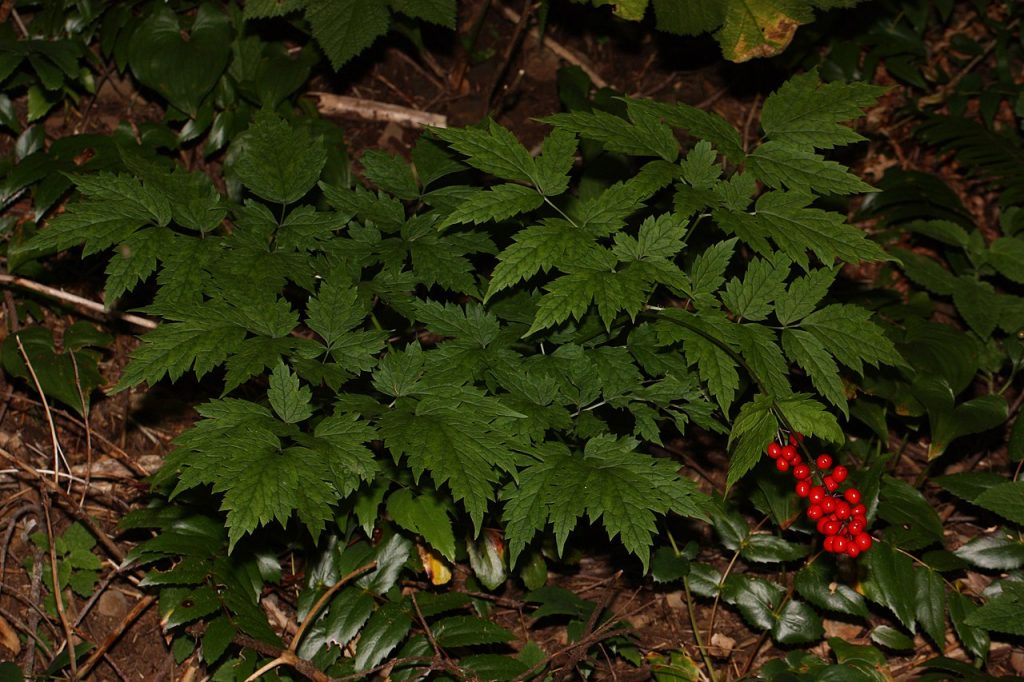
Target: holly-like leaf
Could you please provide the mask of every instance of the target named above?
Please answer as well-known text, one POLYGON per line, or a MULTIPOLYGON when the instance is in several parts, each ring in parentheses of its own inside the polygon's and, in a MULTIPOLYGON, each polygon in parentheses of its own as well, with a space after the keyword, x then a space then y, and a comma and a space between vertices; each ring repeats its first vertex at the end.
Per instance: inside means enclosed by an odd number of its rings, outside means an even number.
POLYGON ((356 670, 365 671, 381 662, 395 647, 405 639, 412 625, 412 620, 408 610, 399 603, 386 603, 373 614, 360 633, 355 660, 356 670))
POLYGON ((1000 582, 1002 590, 979 608, 971 613, 965 620, 966 625, 984 628, 987 630, 1015 635, 1024 635, 1024 581, 1011 579, 1005 579, 1000 582))
POLYGON ((772 639, 781 644, 805 644, 818 641, 823 637, 824 631, 820 617, 808 604, 792 599, 785 603, 777 615, 771 629, 772 639))
POLYGON ((844 614, 867 618, 868 610, 863 597, 852 588, 839 582, 833 581, 824 562, 820 561, 814 561, 803 568, 796 574, 794 582, 797 591, 806 599, 818 607, 844 614))
POLYGON ((990 487, 972 500, 974 504, 993 512, 1019 525, 1024 525, 1024 481, 1009 481, 990 487))
POLYGON ((1024 566, 1024 542, 1008 531, 998 529, 994 533, 975 537, 955 551, 955 555, 976 566, 992 570, 1014 570, 1024 566))
POLYGON ((943 646, 945 629, 946 594, 942 579, 936 572, 928 569, 920 568, 915 571, 916 590, 915 595, 916 606, 915 615, 922 628, 937 646, 943 646))
POLYGON ((912 550, 920 549, 936 542, 941 542, 943 535, 942 523, 932 505, 927 502, 920 492, 905 482, 887 475, 882 478, 878 516, 891 524, 886 531, 886 539, 897 547, 912 550))
POLYGON ((895 551, 888 543, 876 541, 867 555, 868 577, 864 583, 865 593, 868 598, 890 609, 903 625, 913 632, 915 621, 915 601, 916 585, 913 565, 909 556, 895 551))

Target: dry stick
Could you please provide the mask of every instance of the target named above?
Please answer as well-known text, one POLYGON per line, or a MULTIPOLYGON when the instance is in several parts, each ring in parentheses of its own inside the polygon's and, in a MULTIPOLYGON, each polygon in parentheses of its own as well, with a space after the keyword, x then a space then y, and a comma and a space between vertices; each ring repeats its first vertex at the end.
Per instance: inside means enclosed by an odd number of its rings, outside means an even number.
POLYGON ((68 353, 72 362, 74 372, 75 384, 82 409, 83 421, 85 426, 86 440, 86 475, 79 504, 83 506, 91 484, 91 477, 93 456, 92 443, 92 435, 89 418, 89 411, 85 396, 83 391, 75 353, 72 351, 68 353))
POLYGON ((124 633, 156 600, 155 595, 147 595, 139 600, 129 613, 125 616, 114 630, 108 635, 100 646, 93 652, 80 669, 80 677, 86 677, 100 660, 105 656, 110 649, 124 633))
POLYGON ((77 661, 73 630, 68 620, 63 601, 63 597, 58 574, 55 544, 55 538, 49 509, 50 503, 49 499, 44 499, 42 507, 44 512, 49 547, 50 569, 52 584, 52 591, 58 617, 65 635, 65 644, 69 652, 69 664, 72 680, 78 679, 77 661))
POLYGON ((102 316, 112 316, 135 326, 146 329, 154 329, 158 326, 155 321, 135 315, 106 309, 102 304, 83 297, 24 278, 7 274, 0 274, 0 285, 16 286, 16 287, 36 292, 51 298, 70 303, 102 316))
POLYGON ((4 459, 38 480, 47 490, 51 494, 57 495, 68 507, 68 511, 90 531, 104 547, 110 556, 114 558, 120 566, 124 560, 124 554, 111 539, 96 523, 91 517, 78 507, 74 500, 65 491, 5 450, 0 447, 0 458, 4 459))
MULTIPOLYGON (((44 654, 48 657, 52 655, 47 642, 36 632, 34 628, 29 628, 28 624, 22 622, 12 613, 0 606, 0 615, 9 622, 16 628, 32 639, 44 654)), ((33 647, 26 647, 30 649, 33 647)))
MULTIPOLYGON (((590 66, 571 50, 558 42, 547 36, 542 39, 538 30, 535 28, 530 30, 529 36, 538 42, 562 59, 580 68, 588 76, 595 87, 599 89, 608 87, 608 83, 590 66)), ((517 24, 520 20, 520 15, 512 9, 498 3, 499 9, 509 21, 517 24)))
MULTIPOLYGON (((315 603, 308 613, 306 618, 299 627, 286 650, 281 651, 275 658, 246 678, 246 682, 251 682, 284 663, 298 670, 297 663, 304 662, 295 652, 302 637, 310 625, 314 622, 319 611, 333 596, 338 590, 363 574, 376 568, 378 562, 372 561, 347 574, 328 589, 315 603)), ((328 679, 326 675, 321 674, 324 680, 328 679)))
POLYGON ((534 10, 533 0, 524 0, 523 10, 519 18, 516 22, 514 33, 506 48, 502 61, 495 73, 494 77, 486 94, 485 103, 489 110, 495 99, 495 95, 504 78, 513 57, 517 51, 529 20, 534 10))
POLYGON ((311 91, 306 93, 319 98, 317 109, 324 116, 338 116, 353 115, 370 121, 385 121, 414 126, 429 126, 443 128, 447 128, 447 119, 445 115, 421 111, 388 103, 365 99, 345 96, 319 91, 311 91))
MULTIPOLYGON (((60 446, 52 413, 49 407, 46 396, 39 381, 36 373, 19 335, 15 337, 18 349, 25 363, 40 397, 43 409, 46 416, 49 427, 53 452, 53 469, 54 483, 58 483, 59 475, 60 461, 63 454, 60 446)), ((68 474, 72 473, 68 465, 68 474)))

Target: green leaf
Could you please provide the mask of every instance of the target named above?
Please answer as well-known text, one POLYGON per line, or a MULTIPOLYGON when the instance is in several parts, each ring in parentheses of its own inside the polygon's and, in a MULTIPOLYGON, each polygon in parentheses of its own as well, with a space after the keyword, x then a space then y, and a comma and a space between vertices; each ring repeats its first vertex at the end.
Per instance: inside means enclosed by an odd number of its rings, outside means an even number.
MULTIPOLYGON (((791 1, 783 4, 761 0, 726 0, 722 25, 715 35, 726 59, 736 62, 745 62, 752 58, 773 56, 783 51, 792 39, 798 25, 810 21, 814 16, 805 6, 791 1)), ((698 0, 706 7, 709 0, 698 0)))
MULTIPOLYGON (((313 137, 307 128, 295 128, 271 111, 263 110, 257 113, 253 123, 239 140, 241 149, 234 167, 243 184, 256 195, 269 201, 284 204, 292 203, 303 197, 316 183, 326 162, 327 154, 322 137, 313 137)), ((343 4, 349 0, 340 0, 330 6, 343 4)))
POLYGON ((792 391, 788 379, 788 368, 782 352, 777 343, 774 331, 768 327, 757 324, 743 324, 737 326, 735 331, 743 358, 748 368, 762 390, 776 397, 789 395, 792 391))
POLYGON ((640 156, 656 156, 673 163, 678 155, 679 145, 670 128, 659 122, 657 117, 644 106, 635 106, 633 101, 626 99, 628 120, 602 110, 596 109, 590 112, 578 111, 552 115, 541 120, 560 129, 577 134, 583 138, 597 141, 608 151, 640 156))
POLYGON ((787 256, 802 267, 808 269, 807 250, 811 251, 826 265, 830 265, 837 259, 851 263, 886 260, 886 253, 875 243, 868 240, 863 232, 845 223, 843 214, 809 207, 813 196, 801 192, 773 190, 761 195, 753 213, 730 209, 714 209, 713 214, 717 222, 725 229, 737 235, 759 252, 767 255, 771 251, 766 240, 771 238, 787 256))
POLYGON ((772 304, 784 291, 784 280, 789 268, 787 263, 780 263, 758 258, 750 262, 742 280, 735 277, 729 281, 721 295, 722 301, 738 318, 754 321, 765 320, 773 310, 772 304))
POLYGON ((916 606, 915 613, 916 619, 935 644, 940 648, 944 646, 946 599, 946 595, 942 578, 934 571, 924 568, 916 568, 915 573, 916 590, 915 595, 916 606))
POLYGON ((218 661, 232 641, 237 632, 236 628, 226 616, 221 616, 209 622, 202 637, 202 652, 203 660, 208 664, 212 664, 218 661))
POLYGON ((527 674, 531 666, 524 662, 510 656, 505 656, 497 654, 473 654, 460 658, 460 665, 472 672, 477 679, 488 680, 496 682, 510 682, 527 674))
POLYGON ((772 639, 781 644, 805 644, 818 641, 824 636, 824 630, 820 618, 810 606, 802 602, 791 599, 784 604, 781 610, 777 615, 771 629, 772 639))
POLYGON ((451 562, 455 562, 455 540, 451 522, 446 505, 434 495, 422 495, 414 497, 412 492, 405 487, 394 492, 388 497, 387 508, 389 514, 396 524, 422 536, 429 544, 451 562))
POLYGON ((355 657, 355 666, 358 671, 365 671, 379 664, 399 643, 405 639, 412 625, 411 619, 403 605, 395 603, 386 603, 374 613, 361 631, 355 657))
POLYGON ((655 582, 662 583, 667 583, 679 580, 689 574, 689 560, 682 554, 677 553, 674 549, 668 546, 662 546, 654 551, 651 562, 651 575, 655 582))
POLYGON ((347 588, 338 593, 330 602, 327 612, 322 619, 316 622, 302 641, 297 651, 298 656, 311 659, 325 643, 344 647, 358 634, 374 611, 375 603, 372 595, 362 589, 354 588, 347 588))
POLYGON ((372 149, 366 151, 360 159, 360 163, 363 167, 364 176, 379 188, 400 199, 411 200, 418 198, 420 193, 410 167, 405 161, 398 157, 379 150, 372 149))
POLYGON ((313 414, 313 409, 310 404, 312 393, 308 387, 302 386, 299 379, 283 361, 279 361, 270 378, 268 393, 268 398, 272 407, 284 423, 297 423, 309 418, 313 414))
POLYGON ((872 641, 881 646, 898 651, 908 651, 914 649, 914 642, 912 638, 896 628, 886 625, 879 625, 873 629, 870 636, 872 641))
POLYGON ((913 632, 915 621, 915 600, 916 586, 911 559, 906 555, 896 551, 887 543, 876 541, 867 555, 868 578, 863 583, 865 594, 871 600, 891 610, 905 627, 913 632))
POLYGON ((977 505, 995 513, 1019 525, 1024 525, 1024 481, 1006 482, 990 487, 972 500, 977 505))
POLYGON ((913 395, 924 406, 929 418, 932 441, 929 447, 929 459, 933 459, 941 455, 952 441, 965 435, 984 432, 1005 422, 1008 416, 1008 405, 1002 396, 995 394, 984 395, 967 401, 954 407, 954 396, 951 388, 945 379, 933 376, 918 377, 912 386, 913 395))
POLYGON ((408 16, 430 22, 454 30, 456 23, 456 0, 389 0, 391 5, 394 10, 408 16))
POLYGON ((471 616, 453 616, 441 620, 434 624, 432 628, 435 641, 442 647, 456 647, 503 643, 515 639, 515 635, 503 627, 484 619, 471 616))
POLYGON ((751 578, 733 573, 726 580, 722 592, 722 598, 728 603, 735 606, 749 625, 760 630, 770 630, 776 626, 776 617, 774 612, 786 592, 780 585, 758 578, 751 578))
POLYGON ((953 299, 958 311, 973 331, 983 338, 989 337, 999 323, 999 310, 997 294, 993 286, 986 282, 980 281, 971 276, 964 275, 955 279, 953 283, 953 299))
POLYGON ((773 189, 788 189, 801 192, 812 192, 822 195, 844 195, 874 191, 872 187, 851 173, 839 163, 831 161, 802 147, 786 142, 771 141, 758 146, 747 158, 748 166, 757 178, 773 189))
POLYGON ((816 606, 843 614, 867 618, 869 614, 863 596, 847 585, 834 581, 823 561, 814 561, 803 568, 796 574, 794 584, 797 591, 806 599, 816 606))
POLYGON ((860 82, 848 83, 839 81, 823 84, 814 70, 791 78, 765 100, 761 116, 761 124, 768 137, 773 141, 827 149, 865 140, 862 136, 840 123, 858 118, 889 88, 860 82))
POLYGON ((544 198, 534 189, 511 183, 507 183, 486 189, 476 190, 454 211, 438 225, 438 230, 459 224, 479 224, 491 221, 499 222, 520 214, 534 210, 543 204, 544 198))
POLYGON ((737 238, 716 242, 696 256, 689 273, 694 296, 716 292, 725 281, 724 274, 734 254, 737 238))
POLYGON ((128 64, 138 81, 155 90, 177 108, 195 118, 203 100, 216 84, 227 67, 230 58, 233 33, 231 19, 214 3, 202 3, 188 27, 183 27, 177 14, 167 6, 156 6, 131 34, 128 52, 128 64))
POLYGON ((906 250, 891 247, 890 252, 900 261, 904 273, 914 282, 937 294, 944 295, 951 295, 956 288, 957 282, 956 277, 932 258, 906 250))
MULTIPOLYGON (((634 111, 646 111, 661 118, 670 126, 687 130, 692 137, 705 141, 720 151, 733 163, 740 163, 745 155, 739 133, 731 124, 719 115, 681 103, 671 103, 649 100, 633 100, 631 106, 634 111)), ((659 21, 662 14, 659 10, 659 21)))
POLYGON ((616 272, 598 271, 582 271, 561 276, 545 286, 547 292, 541 299, 533 323, 524 336, 528 336, 540 330, 560 324, 571 317, 579 321, 593 302, 597 307, 599 315, 606 328, 610 328, 618 313, 624 311, 633 319, 643 307, 649 293, 649 284, 628 265, 625 269, 616 272))
POLYGON ((1024 581, 1005 579, 1000 582, 1002 590, 999 594, 991 598, 984 604, 964 619, 966 624, 992 631, 1017 635, 1024 635, 1024 581))
POLYGON ((949 611, 950 619, 959 638, 969 652, 983 660, 987 657, 990 645, 990 639, 988 633, 983 629, 967 624, 966 620, 978 607, 971 599, 959 592, 951 591, 949 595, 949 611))
POLYGON ((782 332, 782 344, 788 358, 806 372, 815 388, 832 404, 842 410, 845 416, 849 416, 848 405, 838 367, 832 356, 812 334, 804 330, 787 329, 782 332))
POLYGON ((502 179, 536 184, 538 172, 535 162, 526 149, 515 137, 512 133, 492 120, 478 127, 460 128, 432 129, 433 134, 449 143, 452 148, 466 156, 470 165, 484 172, 502 179))
POLYGON ((577 148, 577 140, 575 135, 562 129, 555 129, 543 140, 540 157, 536 161, 536 183, 537 189, 543 196, 556 196, 565 192, 568 188, 572 168, 576 160, 577 148))
POLYGON ((943 536, 942 524, 935 510, 920 492, 905 482, 885 474, 881 480, 880 502, 878 508, 878 516, 891 524, 886 531, 886 538, 894 546, 910 550, 917 550, 942 540, 943 536))
POLYGON ((804 394, 795 394, 788 397, 776 400, 776 405, 792 429, 807 436, 813 436, 837 444, 845 443, 845 436, 833 414, 825 410, 823 405, 804 394))
POLYGON ((638 443, 632 439, 601 435, 589 440, 582 455, 569 452, 567 448, 553 445, 545 449, 543 459, 521 471, 518 487, 503 494, 506 499, 504 518, 509 546, 510 562, 514 562, 535 533, 552 524, 560 552, 569 533, 585 512, 593 522, 601 519, 610 537, 620 536, 625 548, 642 560, 644 572, 648 569, 649 550, 656 527, 655 516, 672 511, 699 519, 705 516, 708 502, 692 482, 680 476, 673 462, 643 455, 634 451, 638 443))
POLYGON ((809 552, 809 547, 792 543, 774 535, 759 533, 755 533, 747 537, 741 552, 741 557, 748 561, 766 563, 771 563, 791 561, 806 556, 809 552))
POLYGON ((989 535, 977 536, 957 549, 954 553, 959 557, 978 567, 993 570, 1014 570, 1024 566, 1024 543, 1012 533, 1000 529, 989 535))
POLYGON ((172 243, 172 233, 165 228, 149 227, 140 230, 131 235, 118 246, 106 267, 107 278, 104 293, 104 302, 108 307, 126 292, 132 290, 156 271, 158 258, 172 243))
POLYGON ((372 45, 374 41, 388 30, 390 14, 386 4, 375 0, 338 0, 330 2, 309 2, 305 3, 306 15, 314 36, 335 70, 339 70, 351 59, 372 45))
POLYGON ((1024 284, 1024 239, 1007 237, 1001 237, 992 242, 989 247, 988 260, 1003 276, 1019 284, 1024 284))
POLYGON ((820 309, 804 318, 800 326, 809 332, 842 364, 863 375, 863 363, 876 367, 880 364, 902 365, 903 361, 890 340, 883 334, 882 329, 871 320, 872 313, 867 309, 847 304, 833 304, 820 309))
POLYGON ((763 455, 768 444, 774 441, 779 426, 778 421, 771 409, 772 405, 771 399, 763 394, 758 394, 754 399, 741 407, 732 428, 729 439, 730 460, 727 487, 731 487, 753 468, 763 455))
POLYGON ((973 502, 979 496, 990 488, 1007 482, 1006 477, 993 472, 979 471, 969 471, 950 475, 933 477, 930 480, 949 492, 969 502, 973 502))

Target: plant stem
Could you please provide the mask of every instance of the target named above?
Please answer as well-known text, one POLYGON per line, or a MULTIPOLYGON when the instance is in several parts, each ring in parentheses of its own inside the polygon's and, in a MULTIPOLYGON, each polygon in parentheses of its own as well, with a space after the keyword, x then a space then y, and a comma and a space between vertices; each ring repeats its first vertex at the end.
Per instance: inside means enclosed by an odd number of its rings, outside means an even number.
POLYGON ((691 593, 689 586, 688 576, 684 576, 683 579, 684 592, 686 597, 687 607, 692 631, 706 668, 708 676, 711 682, 717 682, 716 674, 708 651, 703 642, 697 621, 691 593))

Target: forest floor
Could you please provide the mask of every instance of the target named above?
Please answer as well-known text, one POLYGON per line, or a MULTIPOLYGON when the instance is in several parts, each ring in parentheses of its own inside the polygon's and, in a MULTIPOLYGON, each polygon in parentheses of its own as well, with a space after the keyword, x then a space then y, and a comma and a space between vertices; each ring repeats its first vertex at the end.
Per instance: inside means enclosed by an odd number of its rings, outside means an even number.
MULTIPOLYGON (((171 443, 197 417, 191 406, 216 393, 211 385, 187 381, 95 399, 86 421, 42 402, 26 382, 13 383, 0 377, 0 449, 18 460, 0 463, 0 657, 25 661, 16 633, 35 630, 49 646, 66 641, 64 625, 41 609, 43 551, 29 538, 30 532, 59 532, 74 520, 92 518, 110 542, 96 550, 103 558, 102 578, 90 599, 64 594, 67 619, 81 638, 105 647, 93 679, 162 681, 203 678, 192 659, 176 664, 155 607, 131 571, 118 572, 118 561, 140 537, 119 532, 117 523, 127 511, 147 502, 145 475, 158 468, 171 443), (38 492, 55 488, 45 471, 54 469, 52 440, 58 441, 75 476, 90 482, 47 496, 38 492)), ((494 1, 481 19, 484 2, 464 2, 458 35, 479 34, 471 50, 454 46, 450 34, 426 35, 428 52, 397 40, 382 41, 337 74, 316 84, 316 91, 388 103, 445 116, 449 125, 464 125, 491 114, 531 148, 539 143, 548 128, 536 119, 560 111, 559 69, 574 64, 591 74, 592 81, 628 95, 684 102, 719 113, 742 130, 745 144, 757 136, 760 105, 787 73, 771 60, 737 65, 724 62, 711 38, 683 39, 614 21, 584 29, 573 5, 561 2, 550 17, 544 43, 509 9, 494 1)), ((570 570, 551 575, 552 581, 615 611, 635 627, 635 640, 641 652, 683 651, 700 660, 682 594, 676 589, 662 590, 637 574, 618 571, 622 557, 597 551, 570 570)), ((877 80, 895 86, 860 124, 871 141, 861 148, 855 171, 871 183, 891 166, 941 173, 960 193, 980 225, 992 224, 986 196, 975 194, 951 164, 920 152, 899 118, 908 93, 881 72, 877 80)), ((45 122, 49 139, 80 132, 108 133, 121 124, 160 120, 163 113, 126 79, 112 72, 100 80, 97 96, 83 100, 77 109, 56 112, 45 122)), ((720 674, 734 679, 785 653, 746 625, 732 611, 701 603, 696 618, 720 674)), ((344 130, 355 169, 364 150, 381 149, 407 156, 419 129, 402 123, 368 121, 354 115, 331 117, 344 130)), ((718 439, 686 442, 686 464, 707 490, 723 489, 728 460, 718 439)), ((136 343, 136 329, 115 320, 108 327, 116 339, 100 368, 113 386, 136 343)), ((99 301, 99 272, 72 260, 75 265, 58 274, 68 290, 99 301)), ((996 642, 990 657, 990 672, 1024 675, 1024 653, 996 642)), ((912 678, 915 666, 937 654, 920 636, 915 651, 889 660, 894 679, 912 678)), ((854 643, 868 643, 868 630, 860 625, 833 618, 825 621, 826 634, 854 643)), ((514 623, 522 614, 521 591, 510 582, 496 606, 496 618, 514 623)), ((901 463, 910 479, 925 465, 925 449, 911 445, 901 463)), ((294 614, 282 596, 270 617, 284 630, 294 625, 294 614)), ((713 541, 703 541, 701 560, 721 566, 730 562, 713 541)), ((956 517, 947 519, 952 544, 977 533, 956 517)), ((47 322, 57 329, 83 318, 81 310, 69 306, 61 316, 49 315, 47 322)), ((566 642, 564 629, 552 628, 540 645, 548 650, 566 642)), ((627 679, 626 670, 611 664, 595 671, 598 679, 627 679)), ((945 655, 967 660, 956 641, 950 640, 945 655)), ((206 163, 199 154, 185 154, 185 162, 197 168, 206 163)), ((683 450, 681 443, 666 443, 667 450, 683 450)), ((27 203, 10 210, 28 212, 27 203)), ((694 534, 712 532, 693 526, 694 534)), ((824 643, 816 653, 828 656, 824 643)))

